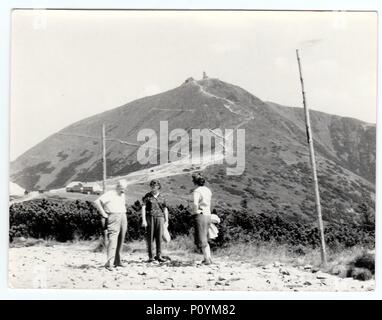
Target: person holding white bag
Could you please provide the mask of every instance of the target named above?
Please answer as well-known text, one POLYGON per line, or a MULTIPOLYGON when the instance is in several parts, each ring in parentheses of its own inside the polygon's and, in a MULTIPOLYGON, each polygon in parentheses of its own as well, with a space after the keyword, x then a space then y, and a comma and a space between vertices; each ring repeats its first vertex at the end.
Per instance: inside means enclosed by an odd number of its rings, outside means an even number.
POLYGON ((194 173, 192 177, 193 182, 196 187, 193 192, 193 207, 192 214, 194 225, 194 229, 195 245, 199 247, 202 250, 204 258, 201 264, 209 265, 212 263, 210 247, 208 241, 209 238, 208 233, 211 226, 211 203, 212 193, 210 189, 205 186, 205 178, 199 173, 194 173))

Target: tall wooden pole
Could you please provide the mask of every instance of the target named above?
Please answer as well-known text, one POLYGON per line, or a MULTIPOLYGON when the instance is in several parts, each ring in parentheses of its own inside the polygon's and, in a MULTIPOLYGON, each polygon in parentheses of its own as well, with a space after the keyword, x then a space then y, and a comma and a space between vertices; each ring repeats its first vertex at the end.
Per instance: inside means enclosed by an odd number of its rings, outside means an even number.
POLYGON ((105 133, 105 124, 103 124, 102 127, 102 155, 103 173, 103 192, 106 192, 106 150, 105 133))
MULTIPOLYGON (((102 124, 102 158, 103 176, 102 183, 103 189, 103 193, 107 192, 106 191, 106 148, 105 129, 105 124, 102 124)), ((103 242, 104 248, 107 248, 108 246, 108 232, 106 227, 106 221, 102 221, 105 223, 103 226, 103 242)))
POLYGON ((309 147, 310 155, 310 159, 313 177, 315 196, 315 202, 317 214, 319 231, 320 235, 321 245, 321 260, 323 265, 327 264, 326 252, 326 248, 324 234, 324 230, 322 218, 320 199, 316 169, 316 165, 315 158, 313 142, 310 124, 309 112, 306 100, 305 93, 301 64, 298 49, 296 49, 296 53, 299 70, 303 101, 305 116, 306 127, 307 139, 309 147))

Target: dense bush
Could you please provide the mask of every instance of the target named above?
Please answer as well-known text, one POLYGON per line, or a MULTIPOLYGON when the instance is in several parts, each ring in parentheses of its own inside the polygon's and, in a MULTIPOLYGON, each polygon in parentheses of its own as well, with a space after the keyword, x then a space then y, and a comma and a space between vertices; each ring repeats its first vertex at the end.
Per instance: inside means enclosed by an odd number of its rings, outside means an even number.
POLYGON ((96 208, 89 202, 77 201, 56 201, 41 199, 32 201, 13 204, 10 208, 10 240, 17 237, 51 238, 61 241, 71 240, 75 238, 88 239, 102 232, 99 216, 96 213, 96 208))
MULTIPOLYGON (((223 220, 219 225, 219 237, 212 242, 216 246, 223 246, 232 242, 243 241, 249 242, 254 241, 272 241, 279 243, 288 244, 297 247, 301 246, 314 248, 320 246, 320 240, 318 228, 309 224, 304 224, 288 220, 277 214, 263 214, 256 215, 250 214, 245 210, 226 210, 218 215, 223 220)), ((358 244, 362 244, 370 247, 374 247, 375 236, 374 229, 369 226, 352 224, 331 224, 325 226, 325 236, 326 244, 333 249, 341 247, 351 247, 358 244)))
MULTIPOLYGON (((32 201, 14 204, 10 208, 10 241, 15 237, 51 238, 60 241, 72 240, 76 238, 81 239, 88 239, 101 235, 102 231, 100 217, 92 203, 87 201, 67 201, 39 199, 32 201)), ((221 247, 234 242, 244 242, 271 241, 282 244, 288 244, 297 248, 303 253, 302 247, 317 247, 320 243, 318 228, 312 225, 295 222, 286 219, 276 213, 260 214, 256 215, 244 208, 241 210, 225 209, 219 209, 218 215, 221 219, 219 226, 219 236, 211 242, 213 247, 221 247)), ((351 247, 358 244, 374 247, 375 231, 368 220, 368 224, 361 225, 351 224, 327 224, 325 228, 325 237, 327 245, 332 248, 343 247, 351 247)), ((188 234, 192 230, 191 216, 188 208, 182 205, 169 208, 170 223, 169 228, 172 237, 188 234)), ((142 205, 138 201, 127 208, 128 228, 126 240, 144 239, 144 230, 141 226, 140 210, 142 205)))

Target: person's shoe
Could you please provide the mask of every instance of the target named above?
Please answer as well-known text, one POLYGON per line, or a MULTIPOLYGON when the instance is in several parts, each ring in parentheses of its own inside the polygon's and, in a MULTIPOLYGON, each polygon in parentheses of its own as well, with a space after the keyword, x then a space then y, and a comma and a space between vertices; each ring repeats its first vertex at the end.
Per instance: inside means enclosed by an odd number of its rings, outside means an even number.
POLYGON ((156 260, 161 263, 166 261, 164 258, 160 257, 159 256, 156 260))
POLYGON ((119 264, 115 264, 114 267, 125 267, 125 265, 121 263, 117 263, 119 264))
POLYGON ((147 261, 147 263, 151 263, 155 261, 153 258, 149 258, 147 261))
POLYGON ((164 257, 156 255, 154 258, 154 260, 158 261, 159 262, 165 262, 166 260, 164 257))
POLYGON ((113 269, 110 265, 106 264, 104 267, 109 271, 113 271, 113 269))
POLYGON ((205 260, 207 259, 204 259, 201 264, 206 265, 211 265, 212 264, 212 260, 211 259, 205 260))

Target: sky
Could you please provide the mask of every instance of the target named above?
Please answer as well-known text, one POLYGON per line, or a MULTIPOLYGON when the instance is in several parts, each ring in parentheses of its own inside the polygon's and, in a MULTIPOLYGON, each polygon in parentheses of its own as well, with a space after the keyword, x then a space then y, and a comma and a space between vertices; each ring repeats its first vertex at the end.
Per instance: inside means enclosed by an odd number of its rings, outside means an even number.
POLYGON ((10 155, 11 161, 44 139, 74 122, 145 96, 162 92, 179 86, 190 76, 200 79, 204 70, 209 76, 241 87, 263 100, 290 106, 302 107, 302 100, 295 49, 299 49, 308 105, 311 109, 376 123, 377 75, 377 13, 364 12, 220 11, 164 11, 14 10, 12 14, 11 40, 10 155))

